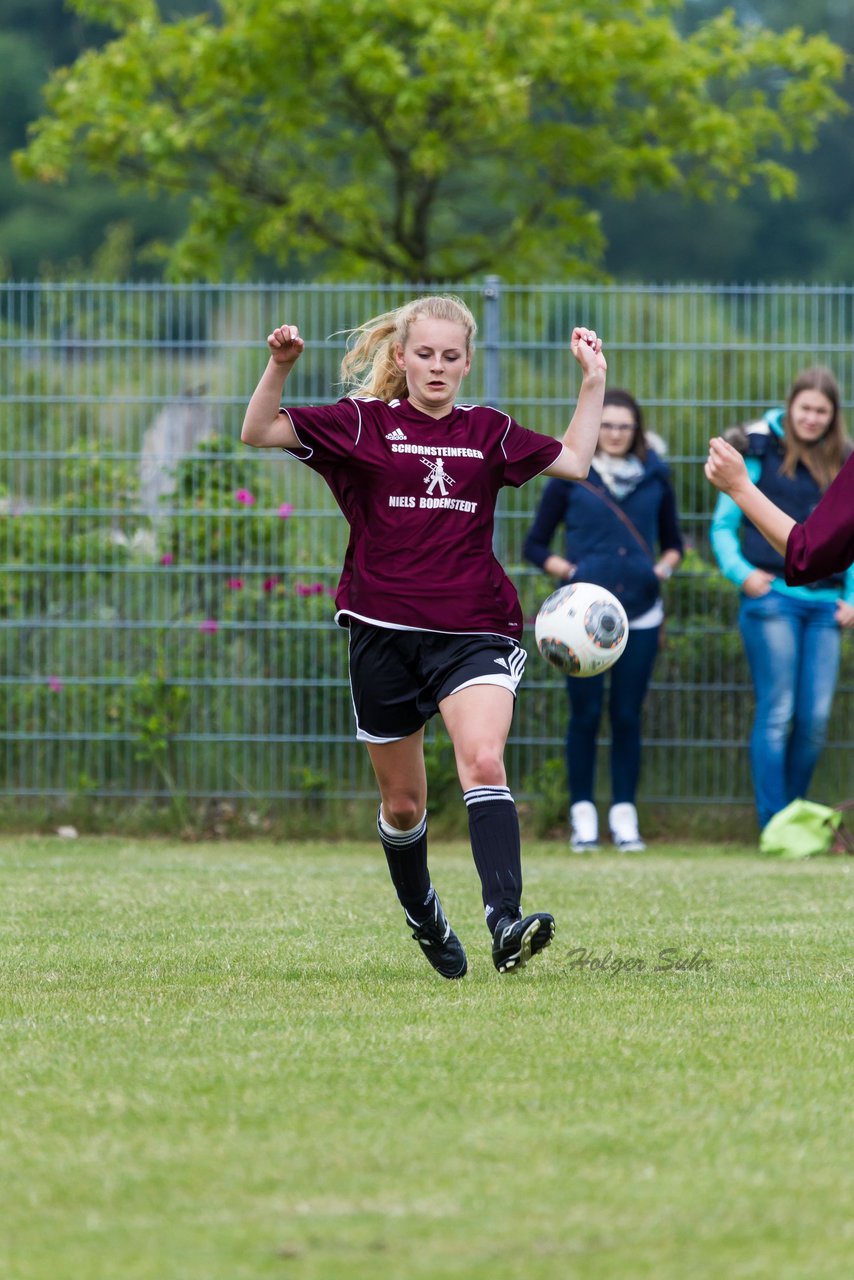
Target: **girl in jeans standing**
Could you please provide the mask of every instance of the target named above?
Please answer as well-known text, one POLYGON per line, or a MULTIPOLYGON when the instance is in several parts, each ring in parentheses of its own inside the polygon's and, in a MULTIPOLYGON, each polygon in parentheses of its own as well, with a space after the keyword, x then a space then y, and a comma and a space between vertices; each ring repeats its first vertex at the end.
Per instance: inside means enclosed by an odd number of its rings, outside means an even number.
POLYGON ((570 800, 570 846, 579 854, 599 848, 599 824, 594 798, 597 739, 608 687, 608 712, 611 730, 611 777, 612 801, 607 818, 612 840, 622 853, 644 851, 635 802, 641 767, 642 711, 659 647, 664 612, 660 587, 679 565, 684 549, 669 472, 645 430, 641 408, 628 390, 614 389, 605 392, 598 441, 587 483, 557 478, 548 482, 524 546, 525 557, 561 583, 574 581, 595 583, 611 590, 625 606, 629 621, 629 639, 624 653, 610 672, 584 679, 566 678, 570 709, 566 754, 570 800), (550 548, 557 528, 563 525, 562 553, 550 548))
MULTIPOLYGON (((795 798, 805 797, 826 736, 839 667, 841 628, 854 628, 854 570, 831 575, 805 587, 785 584, 783 555, 762 534, 730 496, 721 492, 714 511, 711 533, 712 548, 724 575, 741 589, 739 622, 754 687, 756 706, 750 741, 750 757, 759 827, 795 798)), ((806 519, 843 466, 849 450, 841 412, 839 386, 827 368, 806 369, 793 383, 784 409, 769 410, 762 419, 730 433, 731 442, 744 454, 748 476, 757 490, 798 523, 806 519)))

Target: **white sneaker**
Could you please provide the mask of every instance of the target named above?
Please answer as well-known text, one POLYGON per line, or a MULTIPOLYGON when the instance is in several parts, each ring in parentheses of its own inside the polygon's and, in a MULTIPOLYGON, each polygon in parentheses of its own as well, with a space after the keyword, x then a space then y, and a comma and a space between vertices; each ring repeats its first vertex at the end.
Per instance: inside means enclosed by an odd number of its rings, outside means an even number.
POLYGON ((589 801, 581 801, 572 805, 570 809, 570 821, 571 825, 570 840, 570 847, 573 852, 588 852, 598 850, 599 846, 598 833, 598 815, 594 804, 589 801))
POLYGON ((646 849, 646 845, 639 835, 637 810, 634 804, 623 802, 612 806, 609 811, 609 825, 613 842, 621 852, 641 852, 646 849))

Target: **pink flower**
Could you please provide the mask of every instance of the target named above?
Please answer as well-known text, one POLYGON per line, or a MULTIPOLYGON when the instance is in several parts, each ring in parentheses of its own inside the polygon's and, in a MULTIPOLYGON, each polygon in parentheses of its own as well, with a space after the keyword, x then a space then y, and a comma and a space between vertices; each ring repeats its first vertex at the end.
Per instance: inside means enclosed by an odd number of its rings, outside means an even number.
POLYGON ((48 680, 48 686, 52 692, 58 692, 62 690, 63 686, 62 682, 56 676, 51 676, 48 680))
POLYGON ((292 503, 282 503, 278 509, 278 516, 283 519, 289 518, 293 514, 294 508, 292 503))
POLYGON ((255 497, 248 489, 239 489, 234 494, 235 500, 243 505, 250 506, 255 503, 255 497))
POLYGON ((266 592, 271 592, 275 590, 278 585, 279 580, 277 576, 272 576, 265 579, 263 583, 263 590, 266 592))
POLYGON ((303 597, 308 597, 324 593, 324 584, 319 583, 308 584, 296 583, 295 588, 296 594, 303 597))
POLYGON ((174 558, 172 554, 167 552, 161 557, 160 562, 161 565, 166 566, 173 564, 174 558))
POLYGON ((325 588, 326 594, 334 598, 337 594, 337 587, 333 586, 329 586, 325 588))
POLYGON ((200 623, 199 628, 200 632, 211 634, 217 632, 218 628, 218 622, 214 619, 205 619, 200 623))
POLYGON ((244 582, 242 578, 236 577, 238 578, 230 578, 225 582, 228 589, 235 590, 243 590, 244 582))

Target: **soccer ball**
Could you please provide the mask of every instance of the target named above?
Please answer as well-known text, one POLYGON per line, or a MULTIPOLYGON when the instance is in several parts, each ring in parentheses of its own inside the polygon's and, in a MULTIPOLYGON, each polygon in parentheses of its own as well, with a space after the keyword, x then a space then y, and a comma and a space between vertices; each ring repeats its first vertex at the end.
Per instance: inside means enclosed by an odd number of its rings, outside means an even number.
POLYGON ((535 620, 535 637, 539 651, 547 661, 567 675, 585 677, 597 675, 611 667, 624 652, 630 629, 626 613, 618 598, 606 589, 596 585, 582 582, 569 584, 558 589, 543 602, 535 620))

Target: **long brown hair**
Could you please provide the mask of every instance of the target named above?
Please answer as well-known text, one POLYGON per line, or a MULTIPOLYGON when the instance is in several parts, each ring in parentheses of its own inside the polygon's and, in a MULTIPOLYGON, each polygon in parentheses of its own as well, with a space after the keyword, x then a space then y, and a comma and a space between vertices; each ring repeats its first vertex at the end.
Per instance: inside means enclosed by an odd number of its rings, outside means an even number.
POLYGON ((349 332, 348 350, 341 363, 341 381, 350 394, 372 396, 387 402, 407 396, 408 392, 405 374, 399 368, 394 360, 395 346, 405 346, 410 325, 421 317, 450 321, 458 324, 465 330, 467 358, 471 356, 477 327, 474 317, 463 301, 453 295, 430 295, 415 299, 394 310, 369 320, 349 332))
POLYGON ((803 464, 823 491, 827 488, 840 470, 850 450, 841 409, 841 397, 838 383, 829 369, 816 365, 804 371, 796 379, 789 392, 783 417, 784 439, 784 458, 780 469, 782 474, 793 477, 799 462, 803 464), (833 406, 833 414, 829 425, 823 436, 813 443, 805 443, 796 436, 791 421, 791 408, 795 399, 804 391, 816 391, 825 396, 833 406))

